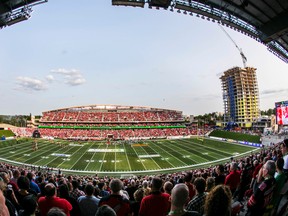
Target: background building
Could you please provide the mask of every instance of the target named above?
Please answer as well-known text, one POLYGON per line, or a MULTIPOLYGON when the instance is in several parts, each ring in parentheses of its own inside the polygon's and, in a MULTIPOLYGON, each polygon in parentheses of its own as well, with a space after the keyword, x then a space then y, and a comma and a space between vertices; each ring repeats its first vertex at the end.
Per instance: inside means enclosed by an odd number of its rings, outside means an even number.
POLYGON ((224 72, 224 74, 220 77, 222 84, 223 95, 224 107, 224 120, 225 124, 236 124, 241 127, 248 128, 252 127, 253 120, 260 116, 259 101, 259 95, 257 79, 256 74, 256 68, 248 67, 243 68, 235 67, 224 72))

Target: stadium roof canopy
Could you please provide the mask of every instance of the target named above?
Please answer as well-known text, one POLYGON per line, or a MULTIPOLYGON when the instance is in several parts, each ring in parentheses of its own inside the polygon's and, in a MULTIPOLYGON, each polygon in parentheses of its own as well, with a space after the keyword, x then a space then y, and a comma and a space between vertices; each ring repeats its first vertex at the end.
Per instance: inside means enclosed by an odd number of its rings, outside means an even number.
MULTIPOLYGON (((260 42, 265 44, 269 50, 285 62, 288 63, 288 0, 263 0, 259 1, 249 0, 112 0, 112 5, 116 5, 142 7, 147 4, 149 8, 153 8, 157 9, 162 8, 184 14, 195 15, 204 19, 227 26, 233 29, 249 36, 260 42)), ((4 27, 12 25, 30 18, 33 6, 49 1, 47 0, 0 0, 0 29, 4 27)))
POLYGON ((49 0, 0 0, 0 29, 4 27, 9 26, 28 19, 31 17, 32 7, 38 4, 44 3, 48 1, 49 0))
POLYGON ((259 1, 251 0, 112 0, 112 5, 116 5, 142 7, 147 4, 149 8, 153 8, 158 9, 162 8, 193 16, 194 15, 213 22, 222 24, 251 37, 267 46, 268 50, 273 53, 285 62, 288 63, 288 0, 263 0, 259 1))

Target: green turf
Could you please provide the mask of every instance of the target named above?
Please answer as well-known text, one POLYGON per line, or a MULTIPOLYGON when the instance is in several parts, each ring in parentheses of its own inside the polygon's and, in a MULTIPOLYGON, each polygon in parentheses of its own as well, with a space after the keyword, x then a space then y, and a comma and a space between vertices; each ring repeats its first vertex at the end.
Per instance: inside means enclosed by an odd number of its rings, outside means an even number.
POLYGON ((104 142, 79 142, 59 140, 52 140, 54 141, 39 139, 37 140, 39 149, 33 152, 33 139, 25 139, 17 142, 10 142, 2 141, 0 144, 0 158, 20 163, 21 164, 32 164, 36 166, 58 168, 65 170, 71 170, 66 172, 74 172, 83 171, 86 173, 129 173, 138 174, 144 171, 148 173, 152 173, 164 171, 181 170, 188 169, 199 164, 203 165, 212 161, 217 161, 222 159, 227 161, 232 156, 236 156, 240 154, 250 152, 256 149, 252 147, 206 139, 203 141, 196 139, 162 140, 157 140, 141 141, 137 147, 129 144, 115 144, 112 142, 109 146, 104 142), (102 150, 102 152, 88 152, 89 149, 102 150), (51 154, 59 154, 56 156, 51 154))
POLYGON ((234 132, 219 130, 214 130, 208 135, 211 136, 230 139, 241 141, 246 141, 254 143, 261 143, 260 140, 261 137, 257 135, 243 134, 245 133, 234 132))

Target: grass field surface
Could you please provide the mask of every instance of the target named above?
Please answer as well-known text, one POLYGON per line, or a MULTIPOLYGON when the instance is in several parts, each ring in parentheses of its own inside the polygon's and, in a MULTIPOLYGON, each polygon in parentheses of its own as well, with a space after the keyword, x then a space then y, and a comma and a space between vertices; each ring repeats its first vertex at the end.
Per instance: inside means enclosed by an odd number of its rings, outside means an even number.
POLYGON ((249 153, 256 149, 253 147, 206 139, 200 140, 194 139, 162 140, 151 140, 135 142, 134 143, 114 142, 107 144, 107 142, 93 141, 80 142, 59 140, 51 140, 37 139, 38 150, 33 150, 34 140, 30 139, 18 143, 0 142, 0 158, 5 161, 21 164, 55 168, 68 172, 75 173, 101 173, 105 174, 118 173, 136 174, 161 172, 166 171, 183 170, 202 165, 228 160, 232 156, 234 157, 242 154, 249 153))

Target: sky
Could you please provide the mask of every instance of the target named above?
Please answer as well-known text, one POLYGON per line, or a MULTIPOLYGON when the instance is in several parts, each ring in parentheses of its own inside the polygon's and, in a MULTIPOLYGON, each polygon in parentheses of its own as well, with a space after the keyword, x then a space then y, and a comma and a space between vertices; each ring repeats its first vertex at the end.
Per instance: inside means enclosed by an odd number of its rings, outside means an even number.
MULTIPOLYGON (((197 17, 161 9, 140 8, 120 6, 112 6, 111 0, 87 0, 83 1, 67 0, 50 0, 46 3, 33 7, 32 17, 28 20, 0 30, 0 38, 1 42, 0 51, 0 115, 40 115, 45 111, 74 106, 80 106, 96 104, 107 104, 141 106, 170 109, 182 111, 186 115, 197 115, 214 112, 223 112, 223 105, 221 83, 219 77, 225 71, 235 66, 243 67, 242 61, 239 51, 217 24, 197 17)), ((288 74, 288 65, 268 51, 264 45, 236 31, 224 28, 242 50, 248 60, 246 65, 257 68, 257 75, 261 110, 266 110, 274 107, 274 102, 287 100, 288 90, 287 80, 288 74)))

